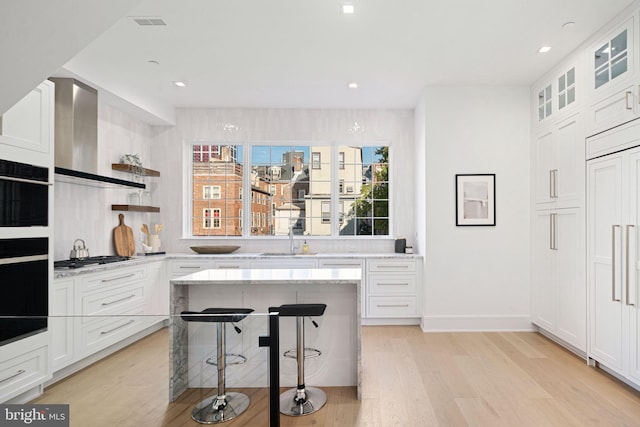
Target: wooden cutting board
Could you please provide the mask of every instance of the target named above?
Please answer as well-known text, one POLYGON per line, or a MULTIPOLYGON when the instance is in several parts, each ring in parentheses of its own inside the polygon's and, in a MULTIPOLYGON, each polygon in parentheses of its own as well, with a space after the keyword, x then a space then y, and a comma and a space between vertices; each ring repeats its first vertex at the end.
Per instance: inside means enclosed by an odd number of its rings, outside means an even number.
POLYGON ((117 255, 131 257, 135 252, 135 243, 132 230, 131 228, 124 224, 124 215, 119 213, 119 225, 114 228, 113 233, 115 250, 117 255))

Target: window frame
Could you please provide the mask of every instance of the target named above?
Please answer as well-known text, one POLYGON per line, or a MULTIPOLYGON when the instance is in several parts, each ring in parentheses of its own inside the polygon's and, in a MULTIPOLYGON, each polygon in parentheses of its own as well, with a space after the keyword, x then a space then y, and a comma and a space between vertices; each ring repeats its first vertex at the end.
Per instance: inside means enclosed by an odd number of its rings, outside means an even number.
MULTIPOLYGON (((252 164, 251 153, 253 146, 279 146, 304 147, 309 149, 309 171, 314 167, 312 161, 314 153, 321 169, 322 151, 312 151, 313 147, 327 147, 330 160, 325 166, 329 166, 331 179, 330 184, 332 189, 330 197, 330 218, 331 230, 329 234, 308 234, 304 238, 361 239, 388 239, 394 236, 394 218, 397 214, 394 209, 394 200, 397 196, 394 191, 393 179, 394 165, 393 144, 388 141, 361 141, 355 142, 329 141, 245 141, 241 142, 229 141, 222 142, 216 141, 185 141, 184 148, 187 155, 183 157, 184 170, 188 178, 184 180, 184 194, 183 237, 189 239, 269 239, 287 237, 280 234, 258 235, 252 234, 252 228, 259 227, 262 222, 260 217, 257 221, 252 216, 256 201, 253 193, 251 172, 252 164), (192 227, 193 223, 193 177, 191 173, 193 166, 193 145, 201 145, 234 146, 238 153, 242 150, 241 161, 237 162, 242 165, 242 181, 239 187, 238 201, 242 204, 238 212, 240 216, 238 220, 240 235, 194 235, 192 227), (344 171, 343 166, 340 162, 341 146, 354 147, 388 147, 388 166, 391 170, 388 177, 388 199, 384 200, 388 203, 388 217, 383 217, 389 222, 385 234, 340 234, 340 224, 345 221, 340 215, 347 216, 340 208, 341 196, 347 195, 352 197, 356 195, 355 190, 351 193, 347 192, 349 184, 345 182, 343 188, 344 194, 338 194, 339 183, 338 174, 344 171)), ((311 190, 304 196, 313 198, 311 190)), ((221 229, 223 219, 221 215, 219 221, 221 229)), ((284 191, 283 185, 280 191, 284 191)))

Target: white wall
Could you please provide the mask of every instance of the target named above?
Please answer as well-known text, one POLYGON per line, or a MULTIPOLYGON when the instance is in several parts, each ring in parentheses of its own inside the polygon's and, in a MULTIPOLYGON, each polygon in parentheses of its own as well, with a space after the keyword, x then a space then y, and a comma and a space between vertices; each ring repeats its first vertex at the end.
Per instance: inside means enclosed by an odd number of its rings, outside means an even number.
POLYGON ((424 143, 425 189, 421 191, 425 201, 425 216, 419 220, 425 221, 425 306, 423 324, 424 330, 474 330, 529 329, 530 306, 529 167, 529 87, 430 87, 425 89, 418 111, 423 117, 416 119, 417 130, 421 127, 419 120, 424 120, 424 140, 416 140, 417 146, 424 143), (455 174, 496 173, 496 227, 455 227, 455 174))
MULTIPOLYGON (((113 228, 118 225, 118 212, 111 210, 111 204, 127 204, 127 194, 138 190, 123 188, 99 188, 56 181, 54 201, 54 260, 67 259, 74 240, 80 238, 84 240, 92 256, 115 254, 113 243, 113 228)), ((129 180, 134 180, 131 175, 111 170, 111 163, 118 163, 122 154, 139 154, 145 167, 154 168, 150 161, 152 145, 152 127, 110 106, 100 105, 98 111, 98 174, 129 180)), ((141 243, 138 239, 142 222, 157 221, 156 214, 125 212, 125 225, 131 226, 136 240, 136 252, 142 252, 141 243)), ((155 178, 146 178, 147 187, 155 190, 158 184, 155 178)))
POLYGON ((337 252, 394 252, 393 236, 407 237, 410 245, 415 234, 414 199, 415 178, 414 173, 414 112, 410 110, 333 110, 311 109, 183 109, 177 111, 177 125, 171 128, 156 128, 158 134, 155 138, 152 162, 161 172, 159 199, 161 210, 161 221, 165 224, 164 247, 169 252, 191 252, 188 246, 212 243, 237 244, 241 246, 240 252, 255 252, 279 250, 286 250, 288 243, 286 238, 213 239, 184 239, 182 230, 184 205, 184 176, 183 167, 186 144, 195 140, 226 142, 262 141, 294 143, 315 141, 348 143, 363 142, 388 143, 392 145, 391 173, 392 185, 395 196, 393 202, 393 235, 387 238, 363 239, 338 239, 316 238, 307 239, 312 251, 337 252), (360 127, 354 132, 356 122, 360 127))

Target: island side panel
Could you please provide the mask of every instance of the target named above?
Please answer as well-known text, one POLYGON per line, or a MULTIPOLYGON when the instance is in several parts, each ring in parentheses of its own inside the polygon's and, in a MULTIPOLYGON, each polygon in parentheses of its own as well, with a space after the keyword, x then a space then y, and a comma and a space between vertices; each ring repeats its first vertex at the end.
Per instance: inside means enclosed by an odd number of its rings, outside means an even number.
POLYGON ((169 365, 170 369, 169 378, 169 401, 173 403, 188 387, 188 367, 187 363, 188 359, 188 330, 187 323, 181 319, 180 314, 183 311, 188 310, 189 300, 189 286, 179 285, 171 283, 170 290, 170 299, 171 313, 169 321, 169 340, 170 344, 169 365))

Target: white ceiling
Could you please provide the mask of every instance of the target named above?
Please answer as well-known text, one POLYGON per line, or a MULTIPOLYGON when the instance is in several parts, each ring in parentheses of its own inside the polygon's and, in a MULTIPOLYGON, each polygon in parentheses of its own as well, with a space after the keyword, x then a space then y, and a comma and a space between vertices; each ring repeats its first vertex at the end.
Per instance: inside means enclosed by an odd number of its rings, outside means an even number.
POLYGON ((353 0, 355 15, 342 15, 340 0, 145 0, 66 64, 57 75, 72 75, 121 97, 161 117, 175 107, 318 108, 414 108, 425 85, 529 85, 632 2, 627 0, 353 0), (138 26, 132 17, 162 17, 167 26, 138 26), (543 44, 554 48, 547 54, 535 53, 543 44), (180 89, 171 83, 176 80, 186 81, 188 87, 180 89), (346 88, 349 81, 356 81, 360 86, 355 91, 346 88), (572 29, 561 29, 566 21, 576 22, 572 29))

